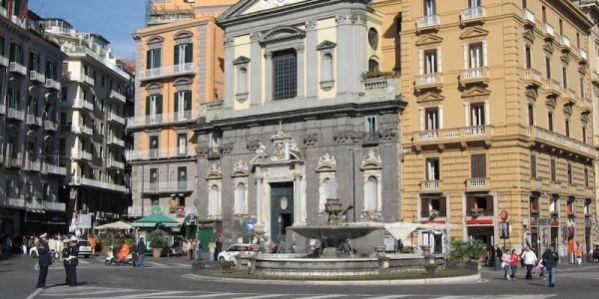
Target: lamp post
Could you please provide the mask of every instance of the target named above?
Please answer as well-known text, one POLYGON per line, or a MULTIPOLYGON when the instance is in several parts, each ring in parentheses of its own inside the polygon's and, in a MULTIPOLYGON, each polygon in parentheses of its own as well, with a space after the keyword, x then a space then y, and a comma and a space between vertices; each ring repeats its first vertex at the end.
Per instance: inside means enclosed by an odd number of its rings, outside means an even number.
POLYGON ((355 210, 356 204, 356 183, 355 172, 356 174, 355 167, 355 152, 361 150, 361 148, 353 148, 351 147, 347 149, 352 152, 352 160, 351 164, 352 170, 352 185, 353 183, 352 192, 352 199, 353 205, 352 203, 353 211, 353 222, 356 222, 356 208, 355 210))

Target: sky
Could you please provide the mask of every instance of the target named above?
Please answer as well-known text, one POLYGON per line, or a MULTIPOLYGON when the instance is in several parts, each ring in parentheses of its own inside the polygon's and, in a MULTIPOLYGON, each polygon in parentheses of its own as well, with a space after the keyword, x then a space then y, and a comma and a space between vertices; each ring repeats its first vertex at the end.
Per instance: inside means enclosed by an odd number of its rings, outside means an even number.
POLYGON ((37 14, 45 18, 50 18, 54 17, 63 19, 70 23, 77 30, 81 32, 91 32, 99 34, 111 42, 111 47, 115 55, 125 58, 134 58, 135 48, 135 43, 131 36, 138 29, 144 26, 146 4, 148 0, 29 0, 29 9, 33 11, 37 14))

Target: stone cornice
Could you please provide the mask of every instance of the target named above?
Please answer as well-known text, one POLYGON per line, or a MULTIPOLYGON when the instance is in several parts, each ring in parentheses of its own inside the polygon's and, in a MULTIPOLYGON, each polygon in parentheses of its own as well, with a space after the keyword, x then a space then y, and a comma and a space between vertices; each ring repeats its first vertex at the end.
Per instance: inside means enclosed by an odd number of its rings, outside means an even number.
POLYGON ((140 29, 136 33, 132 34, 132 38, 137 41, 137 39, 141 39, 147 37, 185 29, 202 25, 206 25, 210 22, 215 22, 215 18, 211 17, 205 17, 200 19, 193 19, 193 21, 181 22, 170 23, 152 27, 140 29))
POLYGON ((583 32, 587 33, 588 29, 592 28, 594 26, 590 19, 575 5, 570 2, 570 0, 557 0, 558 3, 572 14, 580 23, 586 27, 583 32))

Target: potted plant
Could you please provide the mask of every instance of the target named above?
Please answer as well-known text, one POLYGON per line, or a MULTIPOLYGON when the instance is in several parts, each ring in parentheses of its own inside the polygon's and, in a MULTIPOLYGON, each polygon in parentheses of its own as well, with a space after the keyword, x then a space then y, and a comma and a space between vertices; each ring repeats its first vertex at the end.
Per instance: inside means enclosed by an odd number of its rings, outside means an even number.
POLYGON ((486 254, 486 244, 482 241, 477 239, 469 242, 468 241, 467 252, 467 258, 471 261, 469 262, 474 262, 479 263, 481 258, 485 256, 486 254))
POLYGON ((161 256, 163 248, 166 248, 168 245, 168 235, 163 231, 159 229, 155 229, 155 230, 149 233, 147 237, 147 242, 148 240, 149 244, 152 249, 152 253, 153 257, 157 258, 161 256))

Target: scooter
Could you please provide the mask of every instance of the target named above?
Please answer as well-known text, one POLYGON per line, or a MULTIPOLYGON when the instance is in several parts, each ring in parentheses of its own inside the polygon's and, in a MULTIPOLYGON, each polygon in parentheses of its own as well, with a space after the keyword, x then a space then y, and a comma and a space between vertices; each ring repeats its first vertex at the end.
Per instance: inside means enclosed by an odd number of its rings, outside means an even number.
POLYGON ((110 265, 114 263, 115 264, 120 266, 121 265, 130 265, 134 267, 136 266, 136 264, 133 260, 133 256, 130 252, 125 258, 121 260, 117 258, 114 254, 112 248, 108 253, 106 258, 105 261, 105 265, 110 265))
POLYGON ((183 251, 182 251, 181 247, 176 247, 172 246, 174 247, 169 248, 167 255, 167 257, 174 256, 179 257, 183 255, 183 251))

